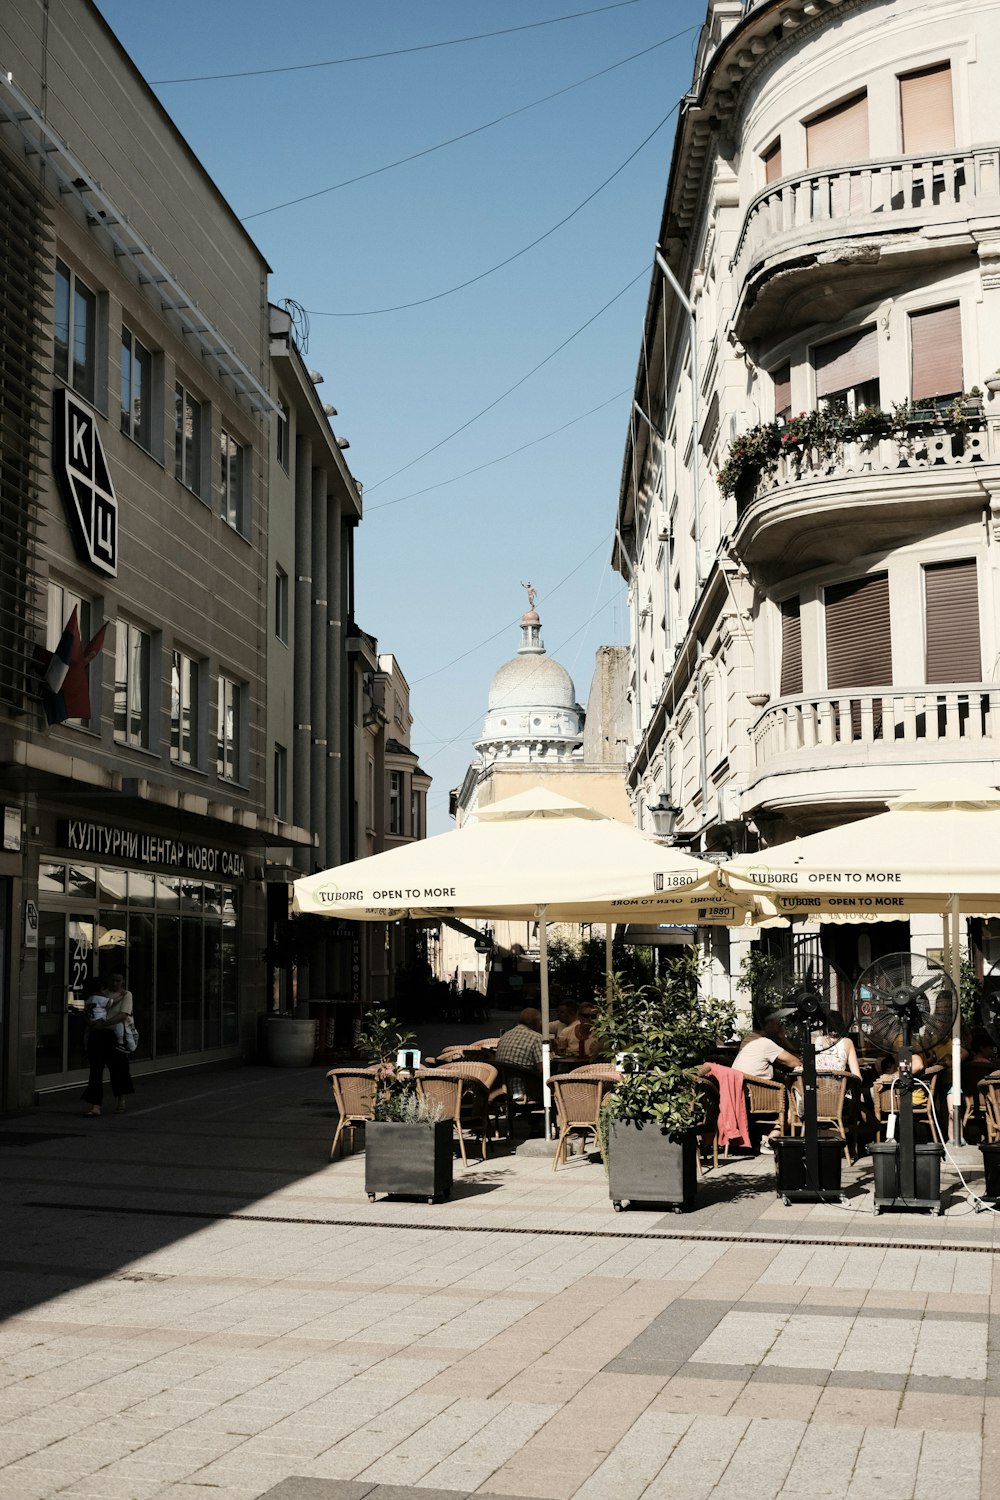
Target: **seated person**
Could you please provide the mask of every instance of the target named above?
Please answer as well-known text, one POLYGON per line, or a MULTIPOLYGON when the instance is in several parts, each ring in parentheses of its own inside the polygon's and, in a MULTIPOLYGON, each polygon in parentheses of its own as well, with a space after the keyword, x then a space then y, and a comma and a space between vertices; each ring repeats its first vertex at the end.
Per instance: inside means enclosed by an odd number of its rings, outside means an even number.
POLYGON ((576 1060, 583 1064, 593 1061, 600 1055, 601 1045, 597 1037, 593 1035, 593 1026, 599 1014, 599 1006, 595 1001, 589 1001, 580 1005, 577 1020, 559 1032, 556 1044, 560 1056, 576 1060))
POLYGON ((860 1079, 861 1073, 859 1060, 854 1042, 844 1033, 843 1026, 838 1017, 832 1016, 827 1030, 814 1037, 814 1044, 816 1067, 817 1073, 847 1072, 860 1079))
POLYGON ((736 1071, 773 1080, 775 1061, 787 1068, 801 1067, 801 1059, 783 1047, 777 1039, 781 1033, 780 1023, 769 1019, 760 1030, 752 1031, 743 1038, 740 1049, 732 1063, 732 1068, 736 1071))
POLYGON ((525 1008, 520 1014, 518 1023, 503 1033, 498 1040, 496 1051, 497 1065, 529 1073, 541 1073, 542 1062, 541 1013, 535 1008, 525 1008))
MULTIPOLYGON (((873 1089, 873 1098, 877 1097, 878 1090, 883 1086, 898 1084, 900 1073, 898 1060, 894 1056, 888 1055, 882 1058, 881 1070, 873 1089)), ((898 1108, 898 1088, 890 1088, 883 1096, 883 1108, 894 1113, 898 1108)), ((925 1064, 923 1055, 913 1050, 910 1068, 911 1074, 916 1075, 924 1072, 925 1064)), ((923 1086, 915 1086, 912 1093, 912 1101, 915 1106, 922 1107, 927 1104, 928 1094, 923 1086)))
POLYGON ((555 1018, 550 1021, 549 1031, 556 1051, 560 1050, 558 1040, 560 1032, 570 1027, 576 1022, 579 1008, 577 1002, 565 999, 561 999, 557 1004, 555 1018))

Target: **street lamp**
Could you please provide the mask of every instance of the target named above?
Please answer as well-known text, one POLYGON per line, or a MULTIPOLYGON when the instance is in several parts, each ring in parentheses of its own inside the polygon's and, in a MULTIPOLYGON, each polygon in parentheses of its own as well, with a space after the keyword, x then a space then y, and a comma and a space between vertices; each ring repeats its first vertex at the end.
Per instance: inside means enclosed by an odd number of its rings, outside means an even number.
POLYGON ((657 802, 649 804, 646 809, 652 819, 654 831, 657 837, 671 844, 674 840, 676 823, 681 814, 681 809, 670 802, 666 795, 662 792, 657 802))

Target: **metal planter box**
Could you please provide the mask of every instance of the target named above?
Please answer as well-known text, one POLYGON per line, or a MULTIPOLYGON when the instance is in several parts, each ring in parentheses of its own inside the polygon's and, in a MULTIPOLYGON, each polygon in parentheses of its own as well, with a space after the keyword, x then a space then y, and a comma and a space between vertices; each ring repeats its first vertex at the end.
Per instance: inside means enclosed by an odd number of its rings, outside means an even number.
POLYGON ((773 1142, 776 1168, 776 1188, 786 1205, 794 1201, 817 1202, 842 1201, 841 1180, 841 1167, 844 1142, 838 1137, 821 1137, 817 1140, 818 1154, 818 1181, 811 1181, 807 1157, 807 1143, 803 1137, 781 1137, 773 1142))
POLYGON ((884 1208, 894 1211, 911 1208, 929 1210, 934 1214, 940 1215, 942 1211, 940 1196, 940 1170, 945 1148, 933 1143, 914 1145, 914 1196, 904 1198, 901 1194, 900 1165, 899 1160, 900 1146, 897 1140, 873 1142, 871 1146, 874 1174, 874 1189, 873 1212, 877 1215, 884 1208))
POLYGON ((651 1124, 639 1125, 629 1121, 613 1120, 610 1124, 608 1143, 609 1193, 616 1211, 620 1211, 624 1203, 646 1203, 667 1204, 679 1213, 692 1205, 695 1196, 697 1177, 697 1139, 694 1131, 677 1138, 651 1124))
POLYGON ((453 1121, 446 1120, 433 1123, 413 1123, 368 1121, 365 1127, 365 1186, 369 1201, 374 1201, 376 1193, 423 1198, 430 1202, 449 1197, 453 1179, 453 1121))
POLYGON ((1000 1141, 994 1142, 984 1142, 979 1146, 983 1157, 984 1171, 984 1179, 983 1199, 997 1203, 1000 1198, 1000 1141))

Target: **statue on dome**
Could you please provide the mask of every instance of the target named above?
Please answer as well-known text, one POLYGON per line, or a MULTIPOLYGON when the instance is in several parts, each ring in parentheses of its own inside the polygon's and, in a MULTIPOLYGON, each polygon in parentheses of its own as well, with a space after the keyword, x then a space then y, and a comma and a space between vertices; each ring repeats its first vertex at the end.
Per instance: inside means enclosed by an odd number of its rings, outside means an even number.
POLYGON ((533 586, 530 582, 522 582, 521 586, 526 589, 528 597, 529 610, 534 610, 536 591, 533 586))

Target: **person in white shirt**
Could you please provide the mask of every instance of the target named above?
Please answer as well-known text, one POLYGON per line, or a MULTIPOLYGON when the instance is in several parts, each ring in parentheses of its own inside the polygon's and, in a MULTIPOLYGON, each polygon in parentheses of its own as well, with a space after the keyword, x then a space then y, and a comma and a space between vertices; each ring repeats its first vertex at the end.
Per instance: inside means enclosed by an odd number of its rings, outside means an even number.
MULTIPOLYGON (((734 1071, 766 1079, 773 1079, 775 1061, 787 1068, 793 1069, 801 1066, 801 1059, 780 1045, 776 1038, 780 1033, 780 1027, 777 1022, 767 1021, 759 1031, 752 1032, 744 1038, 740 1050, 731 1065, 734 1071)), ((770 1149, 774 1140, 780 1136, 780 1128, 776 1125, 763 1144, 770 1149)))

